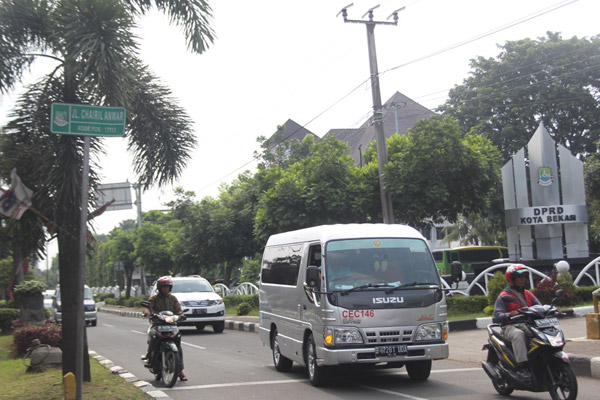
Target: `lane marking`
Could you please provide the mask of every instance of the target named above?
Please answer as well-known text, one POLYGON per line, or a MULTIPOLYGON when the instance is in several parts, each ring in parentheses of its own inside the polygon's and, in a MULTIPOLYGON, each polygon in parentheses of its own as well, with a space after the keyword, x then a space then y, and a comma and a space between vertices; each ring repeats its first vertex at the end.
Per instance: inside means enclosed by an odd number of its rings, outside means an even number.
POLYGON ((198 389, 202 389, 234 387, 246 386, 267 385, 277 384, 300 383, 307 382, 308 379, 292 379, 288 380, 277 380, 271 381, 249 382, 238 382, 218 384, 197 385, 193 386, 179 387, 174 387, 169 389, 165 388, 161 388, 162 391, 192 390, 198 389))
MULTIPOLYGON (((286 380, 278 380, 251 382, 236 382, 216 384, 197 385, 191 386, 167 388, 161 388, 162 391, 172 391, 195 390, 204 389, 223 388, 249 386, 266 385, 280 384, 301 383, 308 382, 308 379, 290 379, 286 380)), ((414 396, 404 393, 363 385, 356 385, 357 387, 361 387, 370 390, 377 391, 383 393, 414 400, 428 400, 425 398, 414 396)), ((460 368, 456 369, 431 370, 431 373, 442 373, 463 372, 484 371, 480 368, 460 368)), ((396 374, 399 375, 407 375, 406 371, 396 374)))
POLYGON ((142 335, 147 335, 147 332, 142 332, 134 330, 131 330, 131 332, 142 335))
POLYGON ((102 323, 103 326, 111 327, 115 327, 114 326, 110 324, 102 323))

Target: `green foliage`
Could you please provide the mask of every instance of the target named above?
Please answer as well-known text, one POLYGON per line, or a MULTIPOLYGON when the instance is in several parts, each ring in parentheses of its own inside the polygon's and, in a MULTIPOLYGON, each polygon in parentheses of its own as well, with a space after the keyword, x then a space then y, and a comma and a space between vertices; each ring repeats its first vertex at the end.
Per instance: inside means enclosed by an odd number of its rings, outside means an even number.
POLYGON ((450 296, 446 297, 447 304, 449 313, 473 313, 482 312, 488 304, 487 297, 482 295, 478 295, 474 296, 450 296))
POLYGON ((258 281, 260 276, 261 263, 262 259, 262 254, 258 253, 252 258, 246 258, 243 260, 241 278, 241 282, 249 282, 253 283, 258 281))
POLYGON ((244 301, 237 305, 236 310, 236 314, 241 316, 243 315, 247 315, 252 309, 252 307, 250 303, 244 301))
POLYGON ((0 308, 0 332, 5 333, 12 331, 12 323, 20 317, 20 310, 13 308, 0 308))
POLYGON ((17 296, 26 296, 41 295, 46 289, 46 284, 43 282, 35 280, 31 280, 27 281, 24 281, 18 285, 15 286, 13 293, 17 296))
POLYGON ((11 299, 7 300, 0 300, 0 308, 16 308, 16 303, 14 299, 11 299))
POLYGON ((102 293, 98 294, 98 301, 101 302, 107 300, 105 299, 113 298, 114 300, 115 296, 114 293, 102 293))
POLYGON ((556 295, 556 291, 560 289, 564 291, 563 295, 555 301, 555 304, 559 306, 571 306, 577 302, 577 289, 573 284, 573 280, 568 271, 563 271, 557 275, 554 271, 550 277, 539 282, 533 292, 534 294, 542 304, 550 304, 556 295))
POLYGON ((253 295, 228 295, 223 298, 225 304, 227 308, 231 308, 236 307, 240 304, 244 302, 248 303, 254 309, 258 309, 259 305, 259 297, 258 293, 253 295))
POLYGON ((502 271, 496 271, 493 276, 488 282, 487 288, 488 292, 488 304, 493 307, 499 295, 508 285, 506 281, 505 273, 502 271))
POLYGON ((16 348, 18 355, 24 355, 27 349, 31 346, 34 339, 39 339, 42 344, 47 344, 58 348, 60 345, 62 334, 60 325, 59 325, 46 321, 45 325, 29 325, 19 326, 14 329, 13 335, 15 348, 16 348))
POLYGON ((593 297, 592 292, 600 288, 600 286, 591 286, 583 287, 579 286, 581 287, 576 287, 576 293, 577 303, 588 303, 593 301, 593 297))

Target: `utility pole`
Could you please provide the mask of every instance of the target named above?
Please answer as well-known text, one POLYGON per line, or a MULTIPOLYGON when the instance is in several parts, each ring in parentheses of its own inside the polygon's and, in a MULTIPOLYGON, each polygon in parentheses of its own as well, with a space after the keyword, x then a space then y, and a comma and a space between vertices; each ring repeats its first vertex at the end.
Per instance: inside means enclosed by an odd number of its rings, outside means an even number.
POLYGON ((393 22, 385 21, 373 21, 373 11, 380 6, 378 5, 368 10, 361 18, 369 17, 367 20, 353 20, 347 18, 347 9, 353 5, 353 3, 342 9, 338 15, 342 14, 343 19, 345 23, 358 23, 365 24, 367 31, 368 46, 373 106, 373 119, 376 135, 376 144, 377 152, 381 202, 382 206, 383 222, 387 224, 394 224, 393 209, 390 194, 385 182, 385 176, 384 169, 388 159, 387 155, 385 137, 383 129, 383 115, 381 99, 375 43, 374 32, 375 25, 392 25, 396 26, 398 21, 398 12, 404 9, 403 7, 394 11, 387 19, 393 18, 393 22))
MULTIPOLYGON (((142 207, 141 190, 141 186, 139 183, 133 184, 136 195, 137 217, 137 224, 138 228, 142 226, 142 207)), ((140 265, 140 286, 142 294, 146 294, 146 287, 145 274, 143 266, 144 265, 140 265)))

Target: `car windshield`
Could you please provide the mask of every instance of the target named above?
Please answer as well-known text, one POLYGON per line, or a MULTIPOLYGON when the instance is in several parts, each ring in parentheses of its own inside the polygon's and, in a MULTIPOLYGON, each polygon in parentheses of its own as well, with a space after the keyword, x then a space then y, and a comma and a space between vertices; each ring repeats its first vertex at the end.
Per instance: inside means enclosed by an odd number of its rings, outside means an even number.
POLYGON ((174 279, 172 293, 181 293, 204 292, 212 292, 213 290, 211 286, 208 281, 199 279, 190 279, 188 280, 175 280, 174 279))
POLYGON ((404 286, 439 285, 440 281, 436 266, 427 245, 423 240, 403 238, 371 238, 367 239, 338 240, 327 243, 324 258, 324 264, 328 290, 343 290, 353 289, 370 290, 404 286))
MULTIPOLYGON (((93 294, 90 288, 86 286, 85 288, 84 286, 84 299, 92 299, 93 301, 93 294)), ((57 299, 60 300, 60 289, 57 289, 55 294, 57 299)))

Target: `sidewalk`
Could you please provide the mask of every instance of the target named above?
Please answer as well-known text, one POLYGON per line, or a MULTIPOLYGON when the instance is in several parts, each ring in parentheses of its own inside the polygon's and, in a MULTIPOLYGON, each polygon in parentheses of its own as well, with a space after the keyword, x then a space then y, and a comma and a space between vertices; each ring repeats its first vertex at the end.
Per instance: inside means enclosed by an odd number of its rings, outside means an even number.
MULTIPOLYGON (((600 379, 600 340, 587 339, 585 315, 594 311, 592 306, 572 309, 574 311, 561 319, 561 324, 566 340, 564 351, 569 354, 573 368, 578 376, 585 376, 600 379)), ((491 317, 466 320, 449 321, 449 328, 450 332, 448 340, 450 351, 450 359, 458 361, 480 363, 486 357, 481 349, 483 344, 487 342, 487 325, 491 323, 491 317)), ((259 317, 226 315, 225 322, 225 329, 254 333, 258 333, 259 323, 259 317)), ((98 311, 112 313, 132 317, 142 317, 140 309, 114 306, 99 306, 98 311)))

